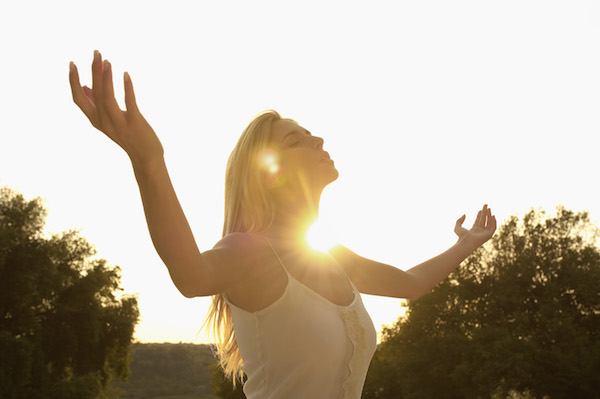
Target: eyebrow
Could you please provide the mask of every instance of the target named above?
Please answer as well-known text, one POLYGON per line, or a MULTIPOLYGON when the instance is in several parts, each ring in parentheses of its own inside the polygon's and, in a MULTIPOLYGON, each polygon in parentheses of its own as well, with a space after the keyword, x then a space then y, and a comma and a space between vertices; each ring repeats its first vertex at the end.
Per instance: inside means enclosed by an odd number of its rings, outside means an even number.
MULTIPOLYGON (((281 141, 283 144, 288 137, 289 136, 301 133, 297 130, 292 130, 285 135, 281 141)), ((308 135, 312 136, 312 135, 308 130, 304 129, 304 130, 308 135)))
POLYGON ((283 143, 288 137, 294 134, 298 134, 299 132, 297 130, 293 130, 289 132, 283 137, 283 138, 281 142, 283 143))

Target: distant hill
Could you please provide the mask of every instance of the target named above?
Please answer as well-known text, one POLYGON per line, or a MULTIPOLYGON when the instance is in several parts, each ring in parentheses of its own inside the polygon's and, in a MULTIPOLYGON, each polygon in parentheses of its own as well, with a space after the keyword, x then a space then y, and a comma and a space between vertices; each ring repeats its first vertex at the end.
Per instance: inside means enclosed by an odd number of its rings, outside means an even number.
POLYGON ((111 397, 129 399, 218 399, 212 394, 210 366, 217 363, 209 345, 158 343, 143 344, 138 343, 133 345, 130 369, 131 373, 128 382, 114 381, 111 388, 111 397))

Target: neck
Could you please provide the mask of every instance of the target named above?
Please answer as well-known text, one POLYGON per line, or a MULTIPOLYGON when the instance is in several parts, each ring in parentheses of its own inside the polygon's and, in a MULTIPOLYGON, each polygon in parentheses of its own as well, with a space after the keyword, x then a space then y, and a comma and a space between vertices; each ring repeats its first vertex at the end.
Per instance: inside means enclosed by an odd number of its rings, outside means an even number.
POLYGON ((281 243, 281 245, 293 247, 303 247, 307 246, 307 232, 318 217, 320 197, 322 191, 313 192, 309 195, 299 196, 285 196, 276 199, 276 210, 273 222, 269 228, 264 231, 265 235, 270 238, 281 243))

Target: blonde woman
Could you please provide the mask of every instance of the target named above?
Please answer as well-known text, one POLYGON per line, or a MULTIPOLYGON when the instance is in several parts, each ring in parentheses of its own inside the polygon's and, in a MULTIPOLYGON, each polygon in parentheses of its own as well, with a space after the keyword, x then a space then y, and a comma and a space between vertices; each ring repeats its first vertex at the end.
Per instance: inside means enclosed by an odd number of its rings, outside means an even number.
POLYGON ((471 229, 462 228, 465 215, 456 222, 457 243, 440 255, 406 271, 361 257, 340 245, 328 254, 320 254, 308 249, 305 238, 308 227, 317 216, 322 189, 338 177, 334 162, 323 148, 323 139, 312 135, 293 120, 281 118, 275 111, 267 111, 257 116, 246 128, 229 158, 226 175, 224 236, 211 250, 200 253, 171 183, 163 157, 163 146, 138 109, 131 80, 127 72, 124 77, 126 111, 121 110, 114 97, 111 64, 96 51, 92 65, 92 88, 81 87, 76 65, 70 64, 70 82, 74 101, 94 126, 123 148, 130 158, 140 190, 147 222, 155 248, 167 267, 173 282, 185 297, 214 296, 208 319, 218 341, 219 359, 227 375, 231 377, 247 376, 243 391, 249 399, 286 398, 359 398, 370 361, 376 346, 376 332, 358 293, 416 299, 430 290, 494 234, 496 221, 489 208, 484 205, 471 229))

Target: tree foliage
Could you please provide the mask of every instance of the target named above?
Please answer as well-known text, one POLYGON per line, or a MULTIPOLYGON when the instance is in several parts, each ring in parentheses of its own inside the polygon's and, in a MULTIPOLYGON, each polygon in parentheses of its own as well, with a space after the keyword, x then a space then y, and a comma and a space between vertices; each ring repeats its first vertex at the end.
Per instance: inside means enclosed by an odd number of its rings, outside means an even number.
POLYGON ((392 326, 386 329, 370 369, 363 398, 474 398, 507 397, 516 393, 535 398, 600 398, 600 249, 598 245, 598 230, 585 212, 577 213, 558 207, 556 216, 550 217, 542 211, 532 210, 520 220, 514 216, 502 225, 491 241, 470 256, 451 276, 422 298, 409 303, 406 315, 392 326))
POLYGON ((213 392, 216 396, 222 399, 245 399, 246 397, 243 391, 243 383, 237 380, 235 386, 230 378, 226 377, 221 366, 217 363, 213 364, 211 367, 212 381, 211 381, 213 392))
POLYGON ((109 267, 105 259, 94 259, 95 252, 92 246, 74 230, 52 235, 44 234, 46 212, 40 199, 28 201, 21 195, 7 188, 0 188, 0 354, 0 397, 7 399, 30 398, 102 398, 104 388, 112 377, 125 378, 128 374, 128 358, 132 337, 139 315, 136 298, 119 294, 120 272, 119 267, 109 267))

